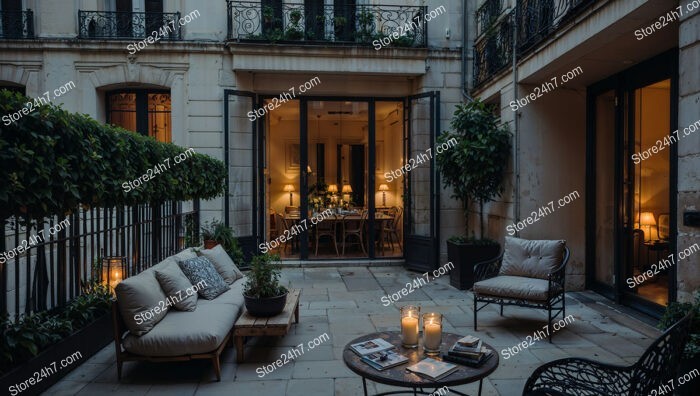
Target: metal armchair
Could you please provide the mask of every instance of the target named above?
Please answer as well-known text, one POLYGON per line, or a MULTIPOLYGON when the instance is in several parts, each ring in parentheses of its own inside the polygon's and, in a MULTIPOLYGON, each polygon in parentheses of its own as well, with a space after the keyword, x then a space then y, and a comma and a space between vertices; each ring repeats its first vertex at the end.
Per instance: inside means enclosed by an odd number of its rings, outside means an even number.
MULTIPOLYGON (((499 304, 501 317, 503 313, 503 306, 508 305, 544 309, 548 310, 549 341, 551 342, 553 333, 552 328, 553 320, 561 313, 565 318, 565 271, 570 255, 570 250, 564 246, 563 256, 559 265, 547 273, 546 290, 542 295, 535 298, 527 298, 517 297, 510 293, 484 292, 479 283, 499 276, 505 251, 496 258, 478 263, 474 266, 474 285, 473 289, 474 313, 474 330, 477 331, 477 316, 479 311, 491 303, 499 304), (480 301, 484 303, 481 307, 477 306, 480 301)), ((522 277, 523 282, 536 282, 544 286, 544 280, 522 277)))
POLYGON ((584 358, 568 358, 556 360, 545 364, 536 369, 527 381, 523 391, 523 396, 609 396, 614 395, 637 396, 648 395, 675 376, 692 322, 691 312, 661 335, 645 352, 636 363, 630 366, 622 366, 602 363, 584 358))

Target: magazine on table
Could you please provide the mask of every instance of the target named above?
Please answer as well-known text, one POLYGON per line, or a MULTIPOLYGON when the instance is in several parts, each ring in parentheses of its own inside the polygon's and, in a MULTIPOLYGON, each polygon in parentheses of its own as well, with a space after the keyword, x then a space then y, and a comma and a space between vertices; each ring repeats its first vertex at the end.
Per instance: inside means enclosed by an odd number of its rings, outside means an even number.
POLYGON ((362 360, 374 368, 381 371, 390 368, 403 364, 409 360, 406 356, 400 354, 394 350, 388 350, 386 351, 373 353, 362 357, 362 360))
POLYGON ((458 370, 459 366, 451 363, 440 361, 430 358, 425 358, 419 362, 406 368, 409 371, 426 378, 433 380, 438 380, 445 377, 458 370))
POLYGON ((361 342, 350 345, 350 348, 356 353, 361 356, 365 356, 371 354, 388 350, 394 348, 394 345, 381 338, 377 338, 370 340, 361 342))

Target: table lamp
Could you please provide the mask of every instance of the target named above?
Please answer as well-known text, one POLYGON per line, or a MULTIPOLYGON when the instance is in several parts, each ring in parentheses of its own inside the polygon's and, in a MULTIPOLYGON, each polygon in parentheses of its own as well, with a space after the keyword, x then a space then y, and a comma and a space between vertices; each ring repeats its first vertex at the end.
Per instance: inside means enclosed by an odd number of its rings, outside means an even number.
POLYGON ((651 231, 653 226, 656 226, 656 223, 654 215, 652 212, 642 212, 640 216, 640 225, 645 233, 645 240, 651 240, 652 238, 651 231))
POLYGON ((293 206, 293 191, 295 191, 295 188, 293 184, 288 184, 283 187, 283 191, 288 192, 289 192, 289 198, 290 202, 289 205, 292 206, 293 206))
POLYGON ((380 184, 379 189, 382 193, 382 206, 385 207, 386 205, 386 191, 389 191, 389 187, 385 184, 380 184))

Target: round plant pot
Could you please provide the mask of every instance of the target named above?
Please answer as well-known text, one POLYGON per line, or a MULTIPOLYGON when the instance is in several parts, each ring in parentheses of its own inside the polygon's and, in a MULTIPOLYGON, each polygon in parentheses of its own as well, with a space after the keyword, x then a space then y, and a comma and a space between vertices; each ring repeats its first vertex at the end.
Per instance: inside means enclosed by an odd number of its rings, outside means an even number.
POLYGON ((263 317, 267 317, 276 315, 283 311, 286 302, 287 294, 285 293, 279 296, 261 299, 247 296, 244 295, 245 305, 247 310, 252 316, 263 317))
POLYGON ((213 248, 217 245, 220 244, 215 240, 204 240, 204 248, 208 250, 213 248))

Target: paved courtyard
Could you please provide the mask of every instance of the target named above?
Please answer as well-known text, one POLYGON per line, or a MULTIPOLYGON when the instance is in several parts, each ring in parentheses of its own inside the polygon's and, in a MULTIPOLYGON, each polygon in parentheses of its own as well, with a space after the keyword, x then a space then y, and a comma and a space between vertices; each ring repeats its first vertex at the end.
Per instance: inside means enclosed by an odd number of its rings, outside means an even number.
MULTIPOLYGON (((283 275, 285 284, 302 289, 299 325, 294 325, 286 337, 251 339, 246 346, 246 363, 235 364, 235 350, 229 347, 222 357, 222 381, 217 383, 210 361, 156 364, 126 361, 121 383, 117 379, 113 343, 106 347, 47 391, 49 395, 92 395, 104 393, 145 395, 362 395, 362 380, 346 368, 342 360, 342 349, 347 342, 363 334, 385 330, 398 330, 398 307, 410 303, 444 314, 444 330, 461 334, 474 334, 471 293, 450 287, 447 276, 433 281, 388 307, 383 306, 381 297, 398 291, 420 274, 395 266, 391 267, 284 268, 283 275), (310 351, 307 347, 303 355, 259 379, 256 369, 271 363, 300 343, 306 343, 325 333, 331 338, 310 351)), ((536 367, 554 359, 577 356, 618 364, 629 364, 634 362, 659 333, 652 327, 621 312, 618 307, 592 292, 567 293, 567 315, 572 314, 575 320, 556 333, 552 344, 542 340, 506 360, 501 354, 499 368, 484 382, 484 395, 520 395, 525 381, 536 367)), ((503 317, 499 316, 497 306, 489 306, 479 312, 479 330, 476 334, 499 350, 519 344, 546 324, 546 311, 506 306, 503 317)), ((392 387, 371 383, 369 389, 372 393, 388 391, 392 387)), ((455 389, 476 395, 477 383, 455 389)))

